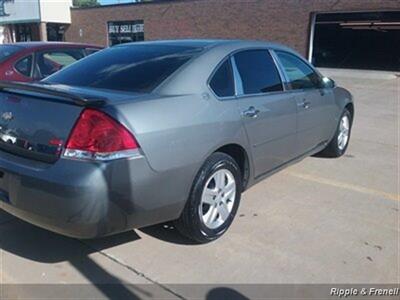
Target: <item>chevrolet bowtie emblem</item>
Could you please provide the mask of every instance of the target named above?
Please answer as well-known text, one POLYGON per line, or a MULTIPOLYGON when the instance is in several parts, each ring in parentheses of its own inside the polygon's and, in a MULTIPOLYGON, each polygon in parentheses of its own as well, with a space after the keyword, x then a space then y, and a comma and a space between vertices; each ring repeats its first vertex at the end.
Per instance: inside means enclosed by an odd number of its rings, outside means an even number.
POLYGON ((11 121, 13 119, 13 115, 12 112, 4 112, 1 116, 2 119, 6 121, 11 121))

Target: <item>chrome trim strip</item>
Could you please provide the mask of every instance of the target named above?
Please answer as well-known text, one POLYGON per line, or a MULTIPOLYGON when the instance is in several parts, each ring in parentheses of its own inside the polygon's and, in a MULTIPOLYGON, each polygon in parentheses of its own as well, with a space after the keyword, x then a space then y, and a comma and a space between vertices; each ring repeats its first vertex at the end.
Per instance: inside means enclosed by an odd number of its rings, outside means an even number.
POLYGON ((114 152, 105 152, 107 153, 100 152, 94 153, 92 152, 73 149, 65 149, 62 154, 61 157, 65 159, 79 160, 86 161, 108 161, 126 158, 133 159, 141 158, 143 156, 138 149, 118 151, 114 152))
POLYGON ((312 63, 313 49, 314 38, 315 30, 316 19, 317 13, 312 13, 311 18, 310 30, 309 35, 309 42, 308 55, 308 59, 309 63, 312 63))
POLYGON ((289 79, 278 57, 273 49, 269 49, 270 54, 275 64, 281 79, 283 85, 284 91, 291 90, 288 88, 289 80, 289 79))
POLYGON ((237 97, 244 95, 243 84, 240 74, 238 70, 234 56, 232 54, 231 59, 231 63, 233 71, 235 86, 235 93, 237 97))
MULTIPOLYGON (((210 84, 213 77, 220 67, 226 61, 230 59, 230 54, 229 54, 220 61, 214 69, 211 74, 208 78, 206 84, 208 88, 214 97, 219 100, 232 100, 236 99, 236 95, 223 97, 218 96, 211 87, 210 84)), ((234 77, 233 73, 233 69, 231 65, 232 76, 234 77)), ((235 81, 234 84, 235 86, 235 81)), ((235 90, 236 92, 236 87, 235 90)), ((234 81, 234 78, 233 79, 234 81)))

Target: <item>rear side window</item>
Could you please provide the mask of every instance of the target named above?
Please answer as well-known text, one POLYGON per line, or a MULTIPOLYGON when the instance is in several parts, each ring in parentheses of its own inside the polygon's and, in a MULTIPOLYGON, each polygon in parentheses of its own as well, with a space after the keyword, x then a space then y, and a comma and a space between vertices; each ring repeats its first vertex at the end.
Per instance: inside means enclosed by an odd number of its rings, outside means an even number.
POLYGON ((222 97, 227 97, 234 96, 235 91, 234 88, 234 83, 230 59, 226 59, 228 60, 225 60, 214 74, 210 82, 210 86, 211 88, 217 96, 222 97))
POLYGON ((317 88, 321 85, 321 81, 319 75, 309 66, 299 58, 287 52, 277 51, 276 53, 287 75, 290 84, 292 89, 310 89, 317 88))
POLYGON ((69 49, 67 50, 53 50, 38 52, 36 55, 36 66, 38 74, 34 77, 40 78, 44 78, 54 73, 84 57, 83 50, 79 49, 69 49))
POLYGON ((95 53, 99 51, 101 49, 91 48, 87 48, 85 49, 86 55, 90 55, 95 53))
POLYGON ((83 52, 80 50, 70 50, 68 51, 56 51, 44 53, 43 56, 48 60, 54 63, 58 64, 62 66, 66 66, 80 59, 84 56, 83 52))
POLYGON ((25 76, 30 77, 31 76, 32 66, 32 55, 31 55, 29 56, 28 56, 19 60, 15 65, 15 69, 21 74, 25 76))
POLYGON ((272 58, 268 50, 250 50, 241 52, 234 55, 236 65, 242 80, 243 90, 244 94, 254 94, 280 91, 284 90, 282 84, 278 71, 272 58))
POLYGON ((127 44, 109 48, 91 55, 63 70, 47 78, 45 82, 87 87, 135 92, 150 92, 153 90, 180 67, 192 58, 194 54, 200 52, 202 48, 197 47, 166 45, 133 45, 127 44))

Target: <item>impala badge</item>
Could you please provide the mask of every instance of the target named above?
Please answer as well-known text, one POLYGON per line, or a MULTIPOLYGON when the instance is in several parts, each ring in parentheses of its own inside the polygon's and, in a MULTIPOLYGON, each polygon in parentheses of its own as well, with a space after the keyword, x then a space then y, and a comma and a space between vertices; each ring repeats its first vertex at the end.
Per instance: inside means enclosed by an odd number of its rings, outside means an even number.
POLYGON ((6 121, 11 121, 13 119, 13 115, 12 112, 4 112, 1 116, 2 119, 6 121))

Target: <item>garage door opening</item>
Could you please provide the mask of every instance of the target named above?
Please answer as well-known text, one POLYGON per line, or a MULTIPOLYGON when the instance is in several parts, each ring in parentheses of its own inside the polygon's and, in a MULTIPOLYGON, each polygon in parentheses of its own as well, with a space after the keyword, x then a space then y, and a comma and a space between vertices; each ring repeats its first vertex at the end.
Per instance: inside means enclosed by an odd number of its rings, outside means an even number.
POLYGON ((314 65, 318 67, 377 70, 396 71, 400 71, 400 11, 392 11, 388 12, 342 13, 336 13, 316 14, 313 32, 313 38, 310 49, 310 57, 314 65))

